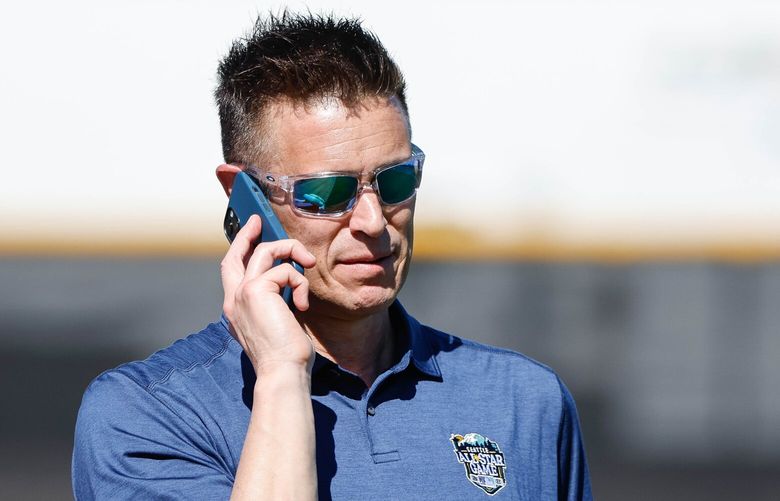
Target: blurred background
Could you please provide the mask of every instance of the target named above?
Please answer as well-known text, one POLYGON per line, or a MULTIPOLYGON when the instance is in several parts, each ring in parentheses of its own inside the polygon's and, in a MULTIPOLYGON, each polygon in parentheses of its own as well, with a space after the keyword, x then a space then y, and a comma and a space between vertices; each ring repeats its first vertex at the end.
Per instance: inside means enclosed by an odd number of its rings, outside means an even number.
MULTIPOLYGON (((455 334, 518 350, 556 369, 577 398, 597 500, 776 500, 780 491, 780 24, 780 3, 771 1, 700 0, 403 2, 289 2, 290 7, 359 15, 382 40, 405 72, 415 140, 427 153, 425 177, 418 197, 415 260, 401 298, 408 310, 424 322, 455 334)), ((221 304, 218 263, 227 246, 220 228, 226 199, 213 174, 222 157, 213 97, 217 61, 257 16, 281 5, 255 1, 37 1, 3 6, 0 18, 0 146, 3 160, 0 198, 0 495, 5 499, 68 499, 73 425, 83 389, 101 371, 148 354, 218 318, 221 304)))

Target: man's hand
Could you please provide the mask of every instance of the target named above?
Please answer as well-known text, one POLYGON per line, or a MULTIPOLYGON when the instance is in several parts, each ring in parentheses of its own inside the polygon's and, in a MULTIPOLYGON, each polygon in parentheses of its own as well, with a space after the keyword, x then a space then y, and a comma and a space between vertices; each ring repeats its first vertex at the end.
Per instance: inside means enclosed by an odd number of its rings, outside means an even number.
POLYGON ((298 310, 305 311, 308 307, 308 280, 289 263, 273 266, 274 261, 292 259, 307 269, 315 265, 315 259, 298 240, 291 239, 262 243, 254 247, 261 233, 261 218, 253 215, 238 233, 221 263, 221 274, 224 292, 223 310, 231 326, 231 333, 241 345, 259 375, 280 365, 293 364, 309 369, 314 359, 313 346, 279 293, 286 286, 292 287, 292 300, 298 310))
POLYGON ((292 259, 307 268, 314 266, 315 258, 296 240, 282 240, 254 245, 261 233, 261 219, 254 215, 238 233, 221 264, 221 275, 225 294, 223 310, 231 325, 231 332, 253 364, 257 377, 251 416, 230 499, 271 500, 290 499, 317 500, 317 486, 314 421, 311 400, 311 370, 315 354, 312 343, 279 293, 286 286, 292 287, 294 305, 301 311, 308 309, 308 280, 289 263, 273 266, 274 261, 292 259))

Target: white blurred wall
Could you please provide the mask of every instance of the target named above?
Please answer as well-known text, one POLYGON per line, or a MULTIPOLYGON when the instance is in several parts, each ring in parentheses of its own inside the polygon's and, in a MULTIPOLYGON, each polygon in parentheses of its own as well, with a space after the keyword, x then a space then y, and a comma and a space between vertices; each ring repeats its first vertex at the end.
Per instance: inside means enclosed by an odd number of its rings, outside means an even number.
MULTIPOLYGON (((378 34, 406 73, 415 140, 429 156, 418 206, 418 224, 463 226, 511 240, 532 236, 563 242, 588 242, 606 239, 639 243, 723 240, 780 243, 780 2, 739 0, 629 1, 403 2, 306 2, 311 9, 357 14, 378 34)), ((212 172, 221 159, 218 122, 212 100, 217 62, 232 40, 250 27, 255 14, 281 5, 247 1, 128 1, 120 2, 39 0, 3 6, 0 18, 0 159, 0 242, 166 237, 209 242, 222 240, 219 229, 225 200, 212 172)))

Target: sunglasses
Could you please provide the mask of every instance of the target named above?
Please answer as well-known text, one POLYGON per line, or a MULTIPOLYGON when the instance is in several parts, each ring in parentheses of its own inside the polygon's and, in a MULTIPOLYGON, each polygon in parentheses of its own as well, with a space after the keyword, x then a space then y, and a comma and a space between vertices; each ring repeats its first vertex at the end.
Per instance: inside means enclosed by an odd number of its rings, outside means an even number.
POLYGON ((412 144, 412 155, 402 162, 387 166, 382 166, 368 173, 354 172, 323 172, 305 175, 287 176, 279 176, 259 170, 255 167, 247 167, 246 172, 252 176, 270 198, 282 196, 290 200, 293 208, 296 212, 309 216, 336 217, 346 214, 354 209, 358 198, 365 188, 370 187, 375 191, 384 206, 398 205, 412 198, 420 184, 425 154, 416 146, 412 144))

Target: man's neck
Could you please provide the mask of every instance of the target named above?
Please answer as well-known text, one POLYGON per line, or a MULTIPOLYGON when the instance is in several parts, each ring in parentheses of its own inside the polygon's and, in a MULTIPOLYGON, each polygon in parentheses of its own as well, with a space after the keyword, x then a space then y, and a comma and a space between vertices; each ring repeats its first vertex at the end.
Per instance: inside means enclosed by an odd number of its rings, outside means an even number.
POLYGON ((392 365, 395 351, 395 338, 388 308, 366 317, 348 318, 317 314, 313 311, 297 313, 300 322, 311 338, 317 353, 336 363, 341 367, 359 376, 368 388, 380 374, 392 365))

